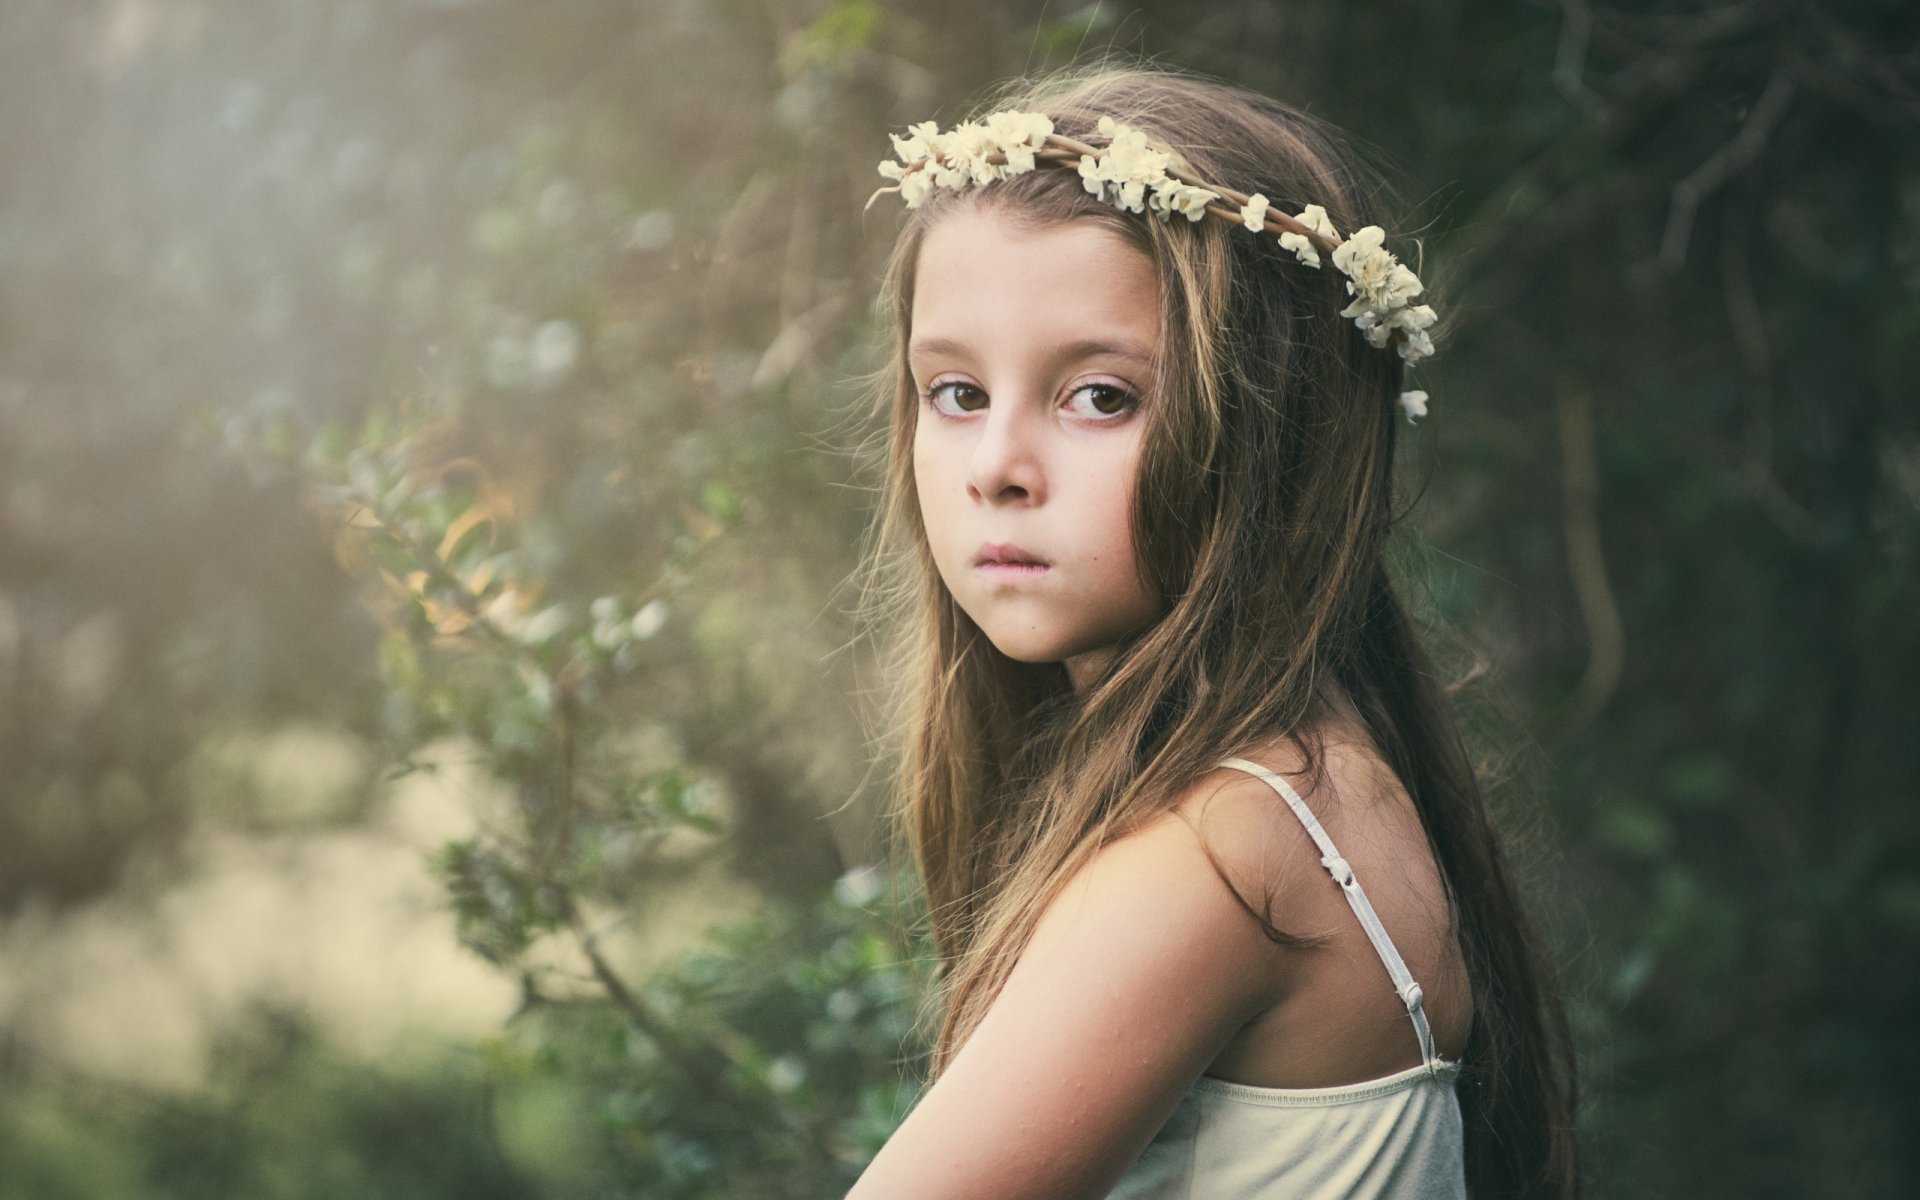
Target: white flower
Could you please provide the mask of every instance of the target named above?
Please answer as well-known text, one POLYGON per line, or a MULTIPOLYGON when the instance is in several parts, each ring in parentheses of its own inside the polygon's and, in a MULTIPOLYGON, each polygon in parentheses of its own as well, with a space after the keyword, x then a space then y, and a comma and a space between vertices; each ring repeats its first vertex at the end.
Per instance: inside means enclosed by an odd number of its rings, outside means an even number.
POLYGON ((1339 234, 1327 214, 1323 206, 1309 203, 1300 213, 1294 215, 1296 220, 1310 229, 1331 239, 1339 240, 1339 234))
POLYGON ((907 166, 891 161, 882 161, 878 166, 878 172, 887 178, 897 181, 897 189, 883 188, 879 191, 898 190, 908 208, 918 208, 935 188, 934 180, 927 169, 911 170, 907 166))
POLYGON ((975 123, 959 126, 949 134, 945 149, 956 161, 955 170, 964 172, 970 182, 982 184, 993 182, 1004 174, 1002 165, 988 162, 988 156, 998 147, 985 125, 975 123))
POLYGON ((630 623, 630 627, 633 637, 639 640, 646 640, 656 635, 665 625, 668 615, 667 607, 664 601, 656 598, 640 608, 634 615, 630 623))
POLYGON ((901 162, 881 162, 877 169, 883 176, 898 181, 903 198, 910 207, 917 207, 935 187, 962 185, 970 174, 963 169, 958 171, 946 161, 951 149, 952 135, 940 132, 933 121, 910 126, 910 136, 905 139, 889 134, 901 162))
POLYGON ((1420 390, 1413 390, 1400 393, 1399 402, 1404 411, 1408 414, 1409 423, 1413 423, 1415 417, 1425 417, 1427 413, 1428 392, 1420 390))
POLYGON ((1082 155, 1076 170, 1082 179, 1085 190, 1097 197, 1102 197, 1104 193, 1103 184, 1105 179, 1101 161, 1098 156, 1082 155))
MULTIPOLYGON (((1429 329, 1437 320, 1433 308, 1413 301, 1425 292, 1418 276, 1386 250, 1384 229, 1370 224, 1343 240, 1323 206, 1309 203, 1289 220, 1296 227, 1278 235, 1278 244, 1310 269, 1322 267, 1322 245, 1331 245, 1334 264, 1345 276, 1350 303, 1341 311, 1376 349, 1393 345, 1409 366, 1435 353, 1429 329)), ((931 121, 909 126, 906 138, 889 134, 900 161, 879 163, 878 172, 897 185, 874 192, 899 191, 908 208, 916 208, 937 188, 962 188, 1033 170, 1054 124, 1046 114, 1004 110, 944 133, 931 121)), ((1151 144, 1146 132, 1104 115, 1096 125, 1107 145, 1079 157, 1076 168, 1086 192, 1123 210, 1169 218, 1176 212, 1198 222, 1223 194, 1175 177, 1170 169, 1177 160, 1171 150, 1151 144)), ((1254 193, 1235 211, 1222 205, 1211 210, 1224 217, 1235 216, 1249 231, 1262 232, 1274 207, 1263 194, 1254 193)), ((1423 416, 1425 393, 1408 392, 1402 402, 1423 416)))
POLYGON ((855 907, 865 907, 885 893, 887 882, 884 871, 874 863, 852 867, 834 882, 835 896, 844 904, 855 907))
POLYGON ((1382 322, 1378 313, 1371 309, 1366 309, 1352 315, 1356 325, 1362 331, 1370 345, 1376 348, 1385 348, 1392 334, 1392 329, 1382 322))
MULTIPOLYGON (((1287 232, 1277 236, 1281 247, 1294 253, 1299 261, 1310 268, 1318 269, 1321 265, 1321 258, 1317 247, 1311 239, 1301 233, 1287 232)), ((1339 241, 1339 235, 1322 206, 1310 203, 1299 213, 1294 215, 1294 220, 1311 230, 1335 241, 1339 241)))
POLYGON ((561 601, 533 614, 520 617, 513 621, 506 630, 511 637, 525 645, 536 645, 546 642, 565 628, 569 619, 566 605, 561 601))
MULTIPOLYGON (((1382 248, 1384 232, 1379 226, 1367 226, 1357 231, 1333 250, 1333 260, 1336 267, 1349 277, 1348 292, 1363 298, 1355 303, 1372 308, 1388 273, 1394 264, 1393 256, 1382 248)), ((1351 311, 1342 315, 1353 316, 1351 311)))
POLYGON ((1171 208, 1184 214, 1192 221, 1198 221, 1205 213, 1208 204, 1217 198, 1219 194, 1204 188, 1177 182, 1168 189, 1172 194, 1169 203, 1171 208))
POLYGON ((1334 250, 1334 264, 1349 277, 1348 292, 1358 297, 1345 315, 1351 316, 1364 309, 1373 309, 1385 316, 1404 306, 1423 291, 1423 286, 1417 276, 1382 247, 1384 233, 1379 226, 1366 226, 1334 250))
POLYGON ((509 629, 519 618, 529 598, 510 586, 506 586, 486 603, 482 610, 483 618, 504 631, 509 629))
POLYGON ((1044 113, 1004 110, 989 117, 988 123, 1002 139, 1003 144, 1022 143, 1036 150, 1041 147, 1046 137, 1053 134, 1055 125, 1044 113))
POLYGON ((1416 305, 1400 309, 1392 314, 1387 323, 1390 327, 1404 329, 1411 333, 1427 329, 1436 321, 1436 313, 1430 306, 1416 305))
POLYGON ((830 994, 825 1005, 827 1015, 834 1020, 843 1023, 849 1023, 859 1016, 865 1005, 856 990, 843 986, 830 994))
POLYGON ((972 181, 973 174, 961 151, 963 146, 960 140, 961 129, 957 128, 946 134, 941 134, 932 139, 933 151, 922 172, 931 172, 935 186, 950 189, 960 189, 972 181))
POLYGON ((530 364, 535 374, 544 382, 550 382, 565 376, 577 362, 582 345, 582 337, 577 327, 565 319, 554 319, 545 322, 537 329, 530 344, 530 364))
POLYGON ((932 155, 934 148, 934 140, 940 136, 937 123, 931 120, 908 126, 909 136, 905 139, 890 133, 889 137, 901 162, 911 164, 932 155))
POLYGON ((1282 248, 1293 252, 1301 263, 1315 269, 1320 268, 1321 260, 1317 249, 1311 241, 1303 235, 1292 232, 1286 232, 1278 235, 1278 241, 1282 248))
POLYGON ((590 612, 594 625, 591 636, 594 643, 603 650, 614 650, 627 641, 629 636, 621 612, 620 598, 610 595, 604 595, 595 599, 590 606, 590 612))
MULTIPOLYGON (((1175 192, 1162 200, 1157 194, 1161 189, 1180 187, 1166 172, 1171 156, 1148 146, 1145 133, 1104 115, 1098 122, 1098 132, 1110 138, 1109 145, 1096 156, 1083 156, 1078 169, 1087 191, 1128 211, 1144 212, 1147 188, 1156 190, 1156 209, 1164 213, 1174 209, 1193 215, 1196 206, 1194 197, 1184 192, 1175 192)), ((1197 209, 1204 212, 1205 200, 1199 200, 1197 209)))
POLYGON ((1035 154, 1054 127, 1046 115, 1006 110, 989 115, 984 121, 962 124, 943 134, 932 120, 909 126, 909 136, 889 135, 900 162, 882 161, 876 169, 884 177, 897 183, 895 188, 881 188, 874 194, 897 189, 908 208, 918 208, 936 188, 960 189, 973 184, 983 184, 1035 169, 1035 154), (1004 162, 989 161, 994 154, 1002 155, 1004 162))
POLYGON ((1422 330, 1410 333, 1400 346, 1399 351, 1403 359, 1409 364, 1433 355, 1434 347, 1429 334, 1422 330))
POLYGON ((1177 212, 1196 222, 1205 214, 1207 204, 1219 198, 1218 192, 1179 181, 1167 171, 1173 156, 1149 145, 1145 133, 1105 115, 1098 121, 1098 131, 1109 138, 1109 144, 1095 155, 1082 157, 1077 169, 1087 192, 1128 211, 1145 212, 1149 207, 1164 219, 1177 212))
POLYGON ((1113 143, 1119 152, 1116 159, 1116 169, 1130 179, 1148 185, 1157 183, 1167 178, 1166 168, 1171 164, 1170 156, 1149 146, 1144 132, 1128 129, 1113 143))
POLYGON ((807 1077, 807 1071, 803 1062, 791 1055, 783 1055, 769 1062, 766 1073, 766 1081, 769 1088, 777 1093, 790 1094, 803 1085, 807 1077))
POLYGON ((935 190, 935 182, 929 171, 921 170, 907 176, 901 180, 900 188, 903 199, 909 208, 918 207, 935 190))
POLYGON ((1186 215, 1191 221, 1198 221, 1204 214, 1208 203, 1218 198, 1218 194, 1207 189, 1185 184, 1170 178, 1153 190, 1149 202, 1150 206, 1165 219, 1176 212, 1186 215))
POLYGON ((1052 120, 1043 114, 1006 110, 988 115, 985 126, 992 141, 1007 157, 1006 174, 1015 174, 1033 170, 1035 165, 1034 152, 1044 144, 1044 139, 1054 131, 1052 120))
POLYGON ((1382 286, 1382 293, 1391 309, 1402 309, 1415 297, 1423 293, 1423 285, 1417 276, 1410 268, 1396 262, 1392 265, 1382 286))
POLYGON ((1398 351, 1409 364, 1434 354, 1431 336, 1425 332, 1437 318, 1430 306, 1409 304, 1413 298, 1423 293, 1424 286, 1415 273, 1383 248, 1384 232, 1377 226, 1366 226, 1336 248, 1333 254, 1335 265, 1348 276, 1347 292, 1355 298, 1340 314, 1353 320, 1372 346, 1383 348, 1389 344, 1396 329, 1405 332, 1398 351))

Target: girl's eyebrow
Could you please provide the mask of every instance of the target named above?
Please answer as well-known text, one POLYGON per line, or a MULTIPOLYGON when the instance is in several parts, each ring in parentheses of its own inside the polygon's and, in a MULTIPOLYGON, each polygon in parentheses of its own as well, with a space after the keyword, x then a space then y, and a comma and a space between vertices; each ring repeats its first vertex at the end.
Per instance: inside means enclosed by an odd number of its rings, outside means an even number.
MULTIPOLYGON (((1075 361, 1096 357, 1109 357, 1129 360, 1143 367, 1151 363, 1152 355, 1148 347, 1130 337, 1083 339, 1065 342, 1052 348, 1050 360, 1054 362, 1075 361)), ((971 352, 965 342, 945 337, 930 337, 912 340, 908 352, 910 357, 944 354, 965 358, 971 352)))

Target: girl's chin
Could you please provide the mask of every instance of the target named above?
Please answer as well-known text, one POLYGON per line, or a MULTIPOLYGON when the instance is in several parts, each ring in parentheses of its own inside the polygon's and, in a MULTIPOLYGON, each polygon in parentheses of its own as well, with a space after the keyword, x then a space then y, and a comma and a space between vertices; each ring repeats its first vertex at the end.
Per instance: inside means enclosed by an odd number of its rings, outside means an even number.
POLYGON ((1010 640, 995 638, 989 633, 989 641, 1005 656, 1016 661, 1031 664, 1058 662, 1066 657, 1048 643, 1031 641, 1023 638, 1010 640))
POLYGON ((1025 627, 996 628, 992 622, 981 626, 989 641, 1001 654, 1016 661, 1035 664, 1061 661, 1068 656, 1068 642, 1046 631, 1025 627))
POLYGON ((1057 631, 1045 631, 1028 628, 997 630, 991 627, 982 627, 988 639, 1000 653, 1013 660, 1029 664, 1060 663, 1101 650, 1104 644, 1082 637, 1073 637, 1057 631))

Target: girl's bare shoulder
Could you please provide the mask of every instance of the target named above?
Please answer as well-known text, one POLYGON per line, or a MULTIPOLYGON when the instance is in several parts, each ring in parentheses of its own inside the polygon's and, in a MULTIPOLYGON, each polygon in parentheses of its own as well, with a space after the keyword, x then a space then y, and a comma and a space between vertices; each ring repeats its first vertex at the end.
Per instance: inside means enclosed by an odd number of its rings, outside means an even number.
MULTIPOLYGON (((1405 1015, 1392 991, 1379 988, 1382 969, 1341 888, 1333 885, 1317 845, 1284 799, 1261 778, 1227 767, 1205 775, 1182 795, 1169 815, 1192 826, 1233 887, 1279 931, 1312 938, 1335 953, 1297 952, 1281 945, 1267 958, 1273 1007, 1215 1063, 1216 1074, 1275 1086, 1313 1086, 1369 1078, 1406 1063, 1405 1015), (1302 1058, 1302 1048, 1325 1033, 1342 1052, 1323 1061, 1302 1058)), ((1275 738, 1240 755, 1287 780, 1364 886, 1392 941, 1428 995, 1427 1009, 1443 1053, 1458 1057, 1473 1007, 1446 889, 1412 799, 1368 738, 1351 727, 1326 730, 1311 764, 1298 739, 1275 738)))
MULTIPOLYGON (((1206 773, 1177 797, 1164 819, 1181 821, 1192 828, 1242 896, 1266 899, 1268 917, 1278 923, 1283 914, 1296 923, 1303 915, 1311 922, 1322 913, 1338 924, 1342 907, 1330 904, 1318 847, 1282 796, 1263 779, 1238 769, 1224 767, 1206 773)), ((1365 736, 1350 727, 1325 727, 1309 738, 1286 735, 1268 738, 1239 755, 1285 779, 1344 853, 1347 840, 1363 846, 1401 840, 1392 833, 1418 821, 1402 786, 1365 736), (1316 747, 1311 758, 1302 741, 1316 747)))

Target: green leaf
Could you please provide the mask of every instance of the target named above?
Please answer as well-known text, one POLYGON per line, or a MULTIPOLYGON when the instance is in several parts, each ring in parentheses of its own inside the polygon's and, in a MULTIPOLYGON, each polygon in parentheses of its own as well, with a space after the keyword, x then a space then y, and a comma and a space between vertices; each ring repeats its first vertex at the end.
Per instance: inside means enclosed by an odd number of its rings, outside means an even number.
POLYGON ((1629 796, 1613 795, 1604 800, 1595 822, 1594 833, 1599 840, 1617 850, 1640 858, 1661 859, 1670 853, 1673 841, 1672 828, 1663 814, 1653 807, 1629 796))
POLYGON ((726 485, 717 481, 709 481, 702 490, 702 504, 706 512, 721 523, 729 525, 737 521, 741 514, 741 506, 735 493, 726 485))

